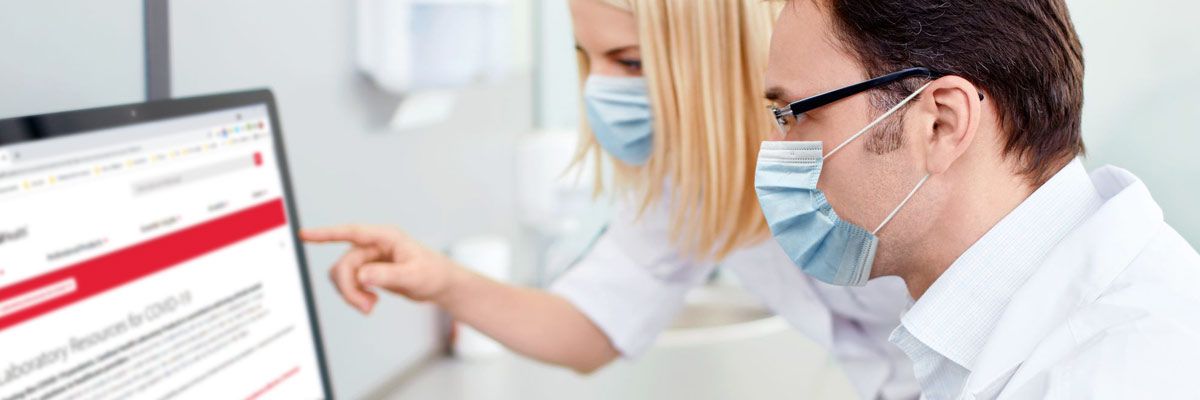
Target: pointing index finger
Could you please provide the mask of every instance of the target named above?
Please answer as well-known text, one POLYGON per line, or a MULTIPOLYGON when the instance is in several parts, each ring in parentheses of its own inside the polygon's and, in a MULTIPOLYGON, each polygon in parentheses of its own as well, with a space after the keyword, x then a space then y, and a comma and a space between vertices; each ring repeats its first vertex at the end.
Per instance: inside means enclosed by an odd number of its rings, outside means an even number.
POLYGON ((300 235, 303 240, 315 243, 340 242, 349 242, 356 245, 363 246, 369 246, 381 244, 387 242, 387 235, 380 230, 357 225, 344 225, 331 227, 306 229, 301 230, 300 235))

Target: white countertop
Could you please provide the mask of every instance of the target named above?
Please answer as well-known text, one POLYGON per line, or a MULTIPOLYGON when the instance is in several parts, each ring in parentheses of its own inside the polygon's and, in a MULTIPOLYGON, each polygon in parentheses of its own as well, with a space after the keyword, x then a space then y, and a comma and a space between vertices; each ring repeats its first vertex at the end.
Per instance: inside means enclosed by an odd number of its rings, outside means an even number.
POLYGON ((508 353, 487 358, 467 359, 443 358, 418 371, 396 389, 382 398, 389 399, 489 400, 596 399, 852 399, 856 395, 844 375, 824 350, 802 335, 792 330, 781 330, 763 336, 704 344, 658 345, 639 360, 617 362, 590 376, 581 376, 569 370, 541 364, 508 353))

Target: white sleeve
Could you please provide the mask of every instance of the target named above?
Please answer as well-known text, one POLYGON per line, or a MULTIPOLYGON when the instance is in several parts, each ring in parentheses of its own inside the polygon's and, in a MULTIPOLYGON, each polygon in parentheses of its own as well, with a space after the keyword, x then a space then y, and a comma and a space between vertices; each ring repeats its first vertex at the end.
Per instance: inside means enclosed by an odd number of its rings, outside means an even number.
POLYGON ((829 308, 833 319, 832 329, 833 351, 853 383, 865 397, 885 399, 916 399, 920 392, 909 358, 898 348, 887 340, 891 333, 899 324, 901 315, 911 303, 904 281, 897 277, 882 277, 870 280, 864 287, 848 287, 836 286, 813 280, 814 286, 829 308))
POLYGON ((864 287, 848 287, 831 285, 813 279, 796 266, 773 239, 739 251, 725 260, 724 265, 737 274, 743 285, 798 330, 830 350, 862 398, 893 400, 917 398, 919 391, 908 357, 886 339, 899 322, 899 318, 910 302, 902 279, 892 277, 873 279, 864 287))
POLYGON ((665 329, 682 307, 687 292, 701 283, 714 268, 713 264, 690 261, 679 253, 669 240, 669 220, 666 210, 660 206, 645 211, 639 220, 634 210, 621 209, 608 228, 585 257, 550 286, 550 291, 565 298, 574 305, 602 330, 624 357, 632 358, 641 354, 650 347, 659 333, 665 329))

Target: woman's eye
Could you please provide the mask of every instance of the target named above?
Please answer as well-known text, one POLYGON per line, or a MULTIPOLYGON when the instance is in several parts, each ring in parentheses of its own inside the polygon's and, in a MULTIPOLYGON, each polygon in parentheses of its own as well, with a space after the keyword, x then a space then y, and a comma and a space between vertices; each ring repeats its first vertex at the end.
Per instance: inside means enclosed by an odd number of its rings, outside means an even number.
POLYGON ((642 60, 618 60, 617 62, 627 69, 634 71, 641 71, 642 67, 642 60))

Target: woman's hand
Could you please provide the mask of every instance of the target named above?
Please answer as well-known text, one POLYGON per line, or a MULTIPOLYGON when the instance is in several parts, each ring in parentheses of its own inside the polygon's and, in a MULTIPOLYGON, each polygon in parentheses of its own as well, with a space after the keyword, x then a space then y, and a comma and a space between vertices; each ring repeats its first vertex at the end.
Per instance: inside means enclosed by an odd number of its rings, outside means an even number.
POLYGON ((542 361, 570 367, 582 373, 594 371, 620 355, 597 325, 566 299, 542 290, 504 284, 474 273, 414 241, 396 229, 356 225, 301 230, 301 238, 312 243, 346 242, 353 245, 331 269, 330 276, 344 299, 363 313, 369 313, 379 299, 372 289, 379 288, 419 301, 432 301, 458 321, 468 324, 517 352, 542 361))
POLYGON ((305 241, 315 243, 348 242, 352 247, 330 269, 330 277, 345 300, 363 313, 370 313, 379 297, 371 289, 380 288, 416 301, 427 301, 436 302, 449 291, 455 276, 464 271, 445 256, 418 243, 397 229, 385 227, 357 225, 342 226, 301 230, 300 236, 305 241))

